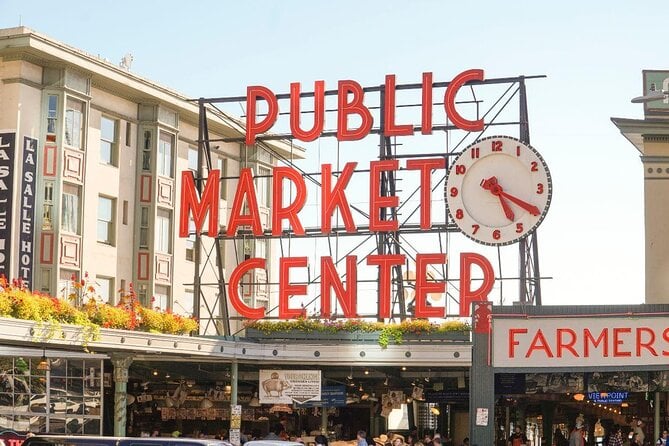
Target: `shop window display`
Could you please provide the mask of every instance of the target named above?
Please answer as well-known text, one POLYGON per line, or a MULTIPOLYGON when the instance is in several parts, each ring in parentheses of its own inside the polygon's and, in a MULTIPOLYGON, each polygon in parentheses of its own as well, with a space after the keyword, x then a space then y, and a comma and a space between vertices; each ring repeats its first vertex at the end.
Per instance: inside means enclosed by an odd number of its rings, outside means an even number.
POLYGON ((50 371, 39 370, 37 366, 40 361, 40 357, 0 357, 0 430, 7 429, 22 432, 44 433, 45 432, 75 435, 92 434, 101 435, 102 377, 102 361, 58 358, 50 358, 50 371))

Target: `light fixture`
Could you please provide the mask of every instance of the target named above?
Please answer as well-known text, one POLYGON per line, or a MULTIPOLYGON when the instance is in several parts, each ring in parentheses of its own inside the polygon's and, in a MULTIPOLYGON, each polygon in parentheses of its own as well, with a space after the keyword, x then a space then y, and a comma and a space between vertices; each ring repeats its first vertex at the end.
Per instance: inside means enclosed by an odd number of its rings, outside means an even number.
POLYGON ((633 103, 645 103, 665 99, 669 95, 669 91, 664 90, 662 91, 652 91, 645 95, 633 98, 631 101, 633 103))
POLYGON ((133 404, 136 400, 136 398, 135 396, 131 394, 127 394, 126 399, 126 405, 129 406, 133 404))
POLYGON ((430 409, 430 413, 436 416, 440 415, 440 410, 436 407, 431 407, 430 409))
POLYGON ((165 377, 167 379, 171 378, 171 376, 169 372, 166 372, 165 377))
POLYGON ((158 376, 158 371, 157 369, 153 369, 152 374, 154 376, 158 376))
POLYGON ((407 370, 406 366, 402 366, 401 369, 402 371, 406 371, 407 370))
POLYGON ((386 376, 383 384, 384 386, 388 386, 389 384, 389 380, 388 376, 386 376))
POLYGON ((364 390, 362 383, 361 383, 358 389, 360 392, 363 392, 364 390))
POLYGON ((580 402, 581 400, 582 402, 585 398, 585 395, 581 393, 577 393, 573 395, 573 399, 580 402))
POLYGON ((37 366, 37 370, 42 371, 50 371, 50 363, 45 354, 45 349, 43 349, 43 354, 40 361, 37 366))
POLYGON ((629 407, 629 403, 625 402, 622 402, 624 403, 621 403, 621 407, 625 408, 629 407))
POLYGON ((249 406, 252 407, 260 407, 261 405, 259 401, 258 394, 258 392, 254 392, 254 394, 249 403, 249 406))
POLYGON ((368 400, 370 395, 366 392, 361 395, 361 400, 365 401, 368 400))
POLYGON ((364 373, 365 375, 369 375, 369 370, 367 369, 365 369, 364 373))
POLYGON ((185 381, 187 387, 192 388, 195 384, 195 380, 189 379, 190 380, 186 380, 186 383, 185 381))

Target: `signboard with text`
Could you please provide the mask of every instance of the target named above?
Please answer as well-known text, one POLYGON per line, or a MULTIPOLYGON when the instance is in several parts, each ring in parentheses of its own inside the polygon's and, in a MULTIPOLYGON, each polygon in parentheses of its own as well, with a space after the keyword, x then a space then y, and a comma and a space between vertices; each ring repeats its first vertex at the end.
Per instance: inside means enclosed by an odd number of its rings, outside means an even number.
POLYGON ((292 404, 293 402, 302 403, 314 400, 321 400, 321 370, 259 370, 259 400, 261 404, 292 404))

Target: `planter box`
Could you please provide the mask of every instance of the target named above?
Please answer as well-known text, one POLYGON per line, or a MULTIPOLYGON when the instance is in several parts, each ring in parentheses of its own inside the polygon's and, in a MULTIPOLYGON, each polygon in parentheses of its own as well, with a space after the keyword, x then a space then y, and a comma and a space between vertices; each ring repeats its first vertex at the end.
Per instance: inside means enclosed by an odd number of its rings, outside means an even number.
MULTIPOLYGON (((321 332, 285 331, 275 331, 270 333, 266 333, 254 328, 246 328, 246 338, 251 339, 268 341, 269 340, 297 340, 320 341, 328 341, 335 342, 340 341, 363 342, 378 343, 379 337, 379 332, 337 332, 333 333, 321 332)), ((403 343, 430 342, 470 342, 470 331, 452 331, 450 332, 445 332, 425 334, 407 334, 403 335, 403 343)))

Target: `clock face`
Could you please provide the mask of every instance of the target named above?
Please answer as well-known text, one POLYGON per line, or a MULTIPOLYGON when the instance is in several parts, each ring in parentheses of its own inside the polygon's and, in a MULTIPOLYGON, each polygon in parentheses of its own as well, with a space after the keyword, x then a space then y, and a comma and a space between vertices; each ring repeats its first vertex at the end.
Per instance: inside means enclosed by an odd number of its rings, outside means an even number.
POLYGON ((546 215, 551 200, 552 188, 550 173, 543 159, 535 149, 515 138, 507 136, 494 136, 481 139, 466 148, 453 162, 449 169, 445 187, 445 198, 449 214, 455 223, 466 236, 480 243, 490 245, 504 245, 514 243, 531 233, 540 223, 546 215))

